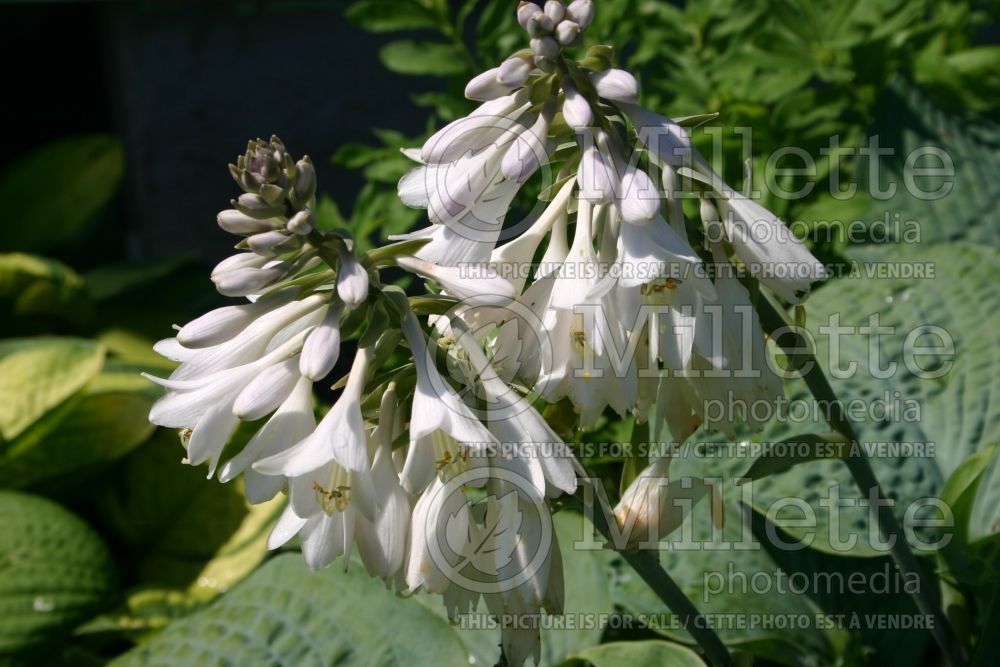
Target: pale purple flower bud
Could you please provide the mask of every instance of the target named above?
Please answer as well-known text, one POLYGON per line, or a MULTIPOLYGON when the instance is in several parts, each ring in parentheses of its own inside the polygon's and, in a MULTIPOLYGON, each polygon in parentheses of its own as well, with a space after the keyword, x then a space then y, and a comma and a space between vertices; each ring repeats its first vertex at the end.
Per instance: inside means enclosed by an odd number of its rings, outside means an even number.
POLYGON ((240 306, 226 306, 211 311, 191 321, 179 330, 176 337, 178 342, 189 348, 197 348, 215 345, 229 340, 245 328, 254 320, 255 314, 254 309, 248 304, 240 306))
POLYGON ((569 46, 575 43, 579 36, 581 31, 580 25, 573 21, 565 20, 557 24, 555 32, 556 41, 562 46, 569 46))
POLYGON ((530 39, 530 45, 533 52, 539 57, 549 60, 555 60, 558 56, 560 50, 556 40, 549 36, 530 39))
POLYGON ((575 22, 579 25, 581 30, 585 30, 589 26, 593 19, 594 13, 594 5, 593 0, 574 0, 567 8, 566 14, 569 19, 575 22))
POLYGON ((536 14, 542 11, 541 7, 535 3, 524 0, 520 3, 517 9, 517 19, 522 28, 527 29, 529 20, 536 14))
POLYGON ((518 88, 524 85, 533 67, 533 63, 528 59, 520 57, 513 57, 504 61, 500 66, 496 77, 499 82, 504 86, 511 89, 518 88))
POLYGON ((248 247, 256 254, 266 257, 274 257, 295 248, 299 246, 300 241, 297 237, 288 235, 284 230, 272 230, 248 237, 247 242, 248 247))
POLYGON ((564 19, 566 11, 564 4, 559 0, 548 0, 544 6, 544 14, 551 19, 555 25, 564 19))
POLYGON ((229 209, 221 212, 217 215, 217 222, 222 229, 230 233, 240 235, 248 235, 268 231, 275 227, 268 221, 251 217, 240 211, 235 209, 229 209))
POLYGON ((308 235, 314 228, 314 217, 312 211, 307 208, 295 214, 288 222, 287 227, 288 231, 298 235, 308 235))
POLYGON ((468 99, 480 101, 490 101, 506 95, 510 93, 510 88, 504 85, 499 81, 498 76, 500 69, 499 67, 495 67, 480 74, 470 80, 465 89, 465 95, 468 99))
POLYGON ((542 12, 537 12, 528 22, 527 31, 531 37, 540 37, 551 34, 555 27, 555 23, 552 19, 542 12))

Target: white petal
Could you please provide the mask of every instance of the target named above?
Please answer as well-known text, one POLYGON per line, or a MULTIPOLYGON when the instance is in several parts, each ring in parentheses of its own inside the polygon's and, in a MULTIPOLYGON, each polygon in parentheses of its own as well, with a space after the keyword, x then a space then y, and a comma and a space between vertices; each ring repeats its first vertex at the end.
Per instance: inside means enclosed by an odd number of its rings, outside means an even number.
POLYGON ((577 89, 569 77, 564 77, 562 85, 565 96, 562 110, 565 121, 570 128, 576 131, 591 126, 593 122, 593 112, 588 101, 577 89))
POLYGON ((299 360, 299 369, 302 375, 312 380, 317 381, 327 376, 335 365, 339 357, 341 339, 340 322, 343 308, 338 305, 332 305, 328 311, 322 323, 311 332, 306 339, 299 360))
POLYGON ((286 543, 300 531, 305 524, 307 520, 296 515, 289 505, 282 513, 270 534, 267 541, 267 548, 270 550, 277 549, 286 543))
POLYGON ((627 103, 634 103, 638 102, 639 88, 636 79, 627 71, 619 69, 610 69, 590 75, 599 96, 612 101, 627 103))
POLYGON ((343 250, 340 254, 340 262, 338 269, 336 290, 341 300, 350 307, 355 307, 364 301, 367 297, 369 286, 368 273, 360 263, 349 253, 343 250))
POLYGON ((651 158, 658 163, 674 166, 679 166, 691 160, 692 151, 690 137, 685 129, 673 121, 634 104, 620 104, 621 107, 629 117, 636 129, 639 141, 648 147, 651 158))
POLYGON ((621 180, 620 197, 620 208, 623 219, 627 222, 635 224, 646 224, 659 214, 660 202, 660 194, 656 186, 646 172, 629 164, 621 180))
POLYGON ((502 84, 497 78, 500 68, 496 67, 482 73, 470 80, 465 89, 465 95, 468 99, 477 100, 492 100, 508 94, 511 88, 502 84))
POLYGON ((260 419, 274 411, 285 401, 300 378, 297 359, 292 358, 267 368, 249 383, 236 398, 233 409, 234 415, 243 421, 254 421, 260 419))

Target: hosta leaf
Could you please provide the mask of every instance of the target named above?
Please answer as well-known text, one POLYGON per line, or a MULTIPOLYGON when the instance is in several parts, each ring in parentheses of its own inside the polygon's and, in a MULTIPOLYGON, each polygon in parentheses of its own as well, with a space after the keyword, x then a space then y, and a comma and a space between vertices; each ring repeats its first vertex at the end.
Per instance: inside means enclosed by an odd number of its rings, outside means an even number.
POLYGON ((104 355, 103 347, 93 341, 77 338, 40 337, 28 339, 15 339, 0 341, 0 436, 7 440, 13 439, 44 414, 75 393, 94 377, 100 370, 104 355))
POLYGON ((203 470, 182 464, 183 449, 175 432, 161 429, 150 441, 124 459, 111 475, 115 481, 100 497, 98 506, 111 531, 127 548, 130 577, 147 585, 188 590, 196 597, 209 598, 227 589, 255 568, 266 555, 266 537, 282 503, 282 496, 261 505, 247 506, 240 480, 225 485, 205 478, 203 470))
POLYGON ((47 145, 19 160, 0 175, 0 199, 8 203, 4 216, 4 233, 0 239, 0 250, 40 251, 53 247, 77 237, 109 201, 117 189, 123 169, 124 159, 120 142, 111 136, 95 134, 65 138, 47 145))
POLYGON ((171 624, 159 635, 110 664, 116 667, 142 666, 147 667, 187 664, 286 665, 415 665, 466 666, 470 663, 463 645, 447 622, 416 601, 398 598, 379 581, 370 578, 356 562, 345 572, 338 566, 319 572, 309 572, 298 554, 287 554, 274 559, 206 609, 171 624))
MULTIPOLYGON (((778 587, 779 573, 777 565, 759 543, 755 543, 737 503, 726 504, 725 527, 720 531, 714 529, 709 517, 709 504, 704 503, 689 514, 682 526, 661 543, 660 558, 664 568, 705 616, 716 618, 718 635, 727 645, 784 665, 807 665, 818 656, 824 656, 820 663, 831 661, 844 640, 844 634, 836 630, 816 627, 815 620, 820 609, 806 597, 778 587), (752 624, 752 618, 809 619, 803 626, 769 626, 763 623, 752 624), (752 588, 749 582, 756 574, 758 583, 752 588)), ((653 630, 678 641, 691 642, 691 638, 651 589, 625 564, 621 563, 612 581, 614 600, 627 611, 646 621, 653 630)))
POLYGON ((598 646, 579 652, 575 657, 588 662, 596 667, 703 667, 705 664, 698 655, 691 650, 678 644, 655 640, 627 642, 614 642, 598 646))
POLYGON ((109 551, 94 531, 75 515, 51 501, 32 495, 3 491, 0 495, 0 575, 0 656, 50 642, 68 633, 72 627, 108 603, 114 594, 116 577, 109 551))

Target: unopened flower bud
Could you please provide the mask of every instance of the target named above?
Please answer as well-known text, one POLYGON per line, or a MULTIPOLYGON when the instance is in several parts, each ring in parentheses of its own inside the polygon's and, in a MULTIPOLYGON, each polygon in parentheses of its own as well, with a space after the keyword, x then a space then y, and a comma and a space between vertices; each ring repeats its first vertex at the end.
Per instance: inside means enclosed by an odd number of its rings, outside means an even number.
POLYGON ((253 253, 243 252, 229 257, 221 261, 212 271, 211 276, 214 280, 216 277, 228 272, 246 268, 260 268, 267 260, 253 253))
POLYGON ((299 238, 295 236, 289 235, 283 230, 272 230, 248 237, 247 242, 247 246, 256 254, 266 257, 274 257, 290 250, 297 248, 301 242, 299 238))
POLYGON ((633 104, 638 101, 639 89, 638 84, 634 76, 625 70, 617 69, 609 69, 592 75, 591 79, 599 96, 613 101, 633 104))
POLYGON ((593 0, 574 0, 567 8, 566 14, 569 19, 575 22, 579 25, 581 30, 585 30, 589 26, 593 19, 594 13, 594 5, 593 0))
POLYGON ((235 209, 229 209, 221 212, 217 215, 217 222, 222 229, 230 233, 240 235, 249 235, 264 232, 273 229, 274 225, 269 220, 262 220, 251 217, 240 211, 235 209))
POLYGON ((548 0, 544 6, 544 13, 552 20, 554 24, 558 24, 564 18, 566 11, 565 5, 559 0, 548 0))
POLYGON ((580 26, 575 21, 565 20, 557 24, 555 32, 556 41, 562 46, 570 46, 576 42, 581 32, 580 26))
POLYGON ((536 3, 525 0, 519 4, 517 11, 517 19, 522 28, 527 29, 528 23, 531 18, 542 10, 536 3))
POLYGON ((314 228, 314 217, 311 209, 304 209, 294 215, 288 222, 286 226, 289 232, 298 235, 308 235, 314 228))
POLYGON ((234 297, 247 296, 260 292, 282 278, 288 266, 286 262, 277 262, 265 268, 240 268, 211 277, 221 295, 234 297))
POLYGON ((339 357, 341 339, 340 322, 344 307, 340 303, 331 305, 324 319, 306 338, 299 360, 299 368, 302 375, 311 380, 316 381, 320 380, 329 374, 335 365, 339 357))
POLYGON ((593 121, 593 113, 589 103, 586 99, 577 89, 569 77, 565 77, 562 83, 565 99, 562 109, 565 120, 568 126, 576 131, 590 126, 593 121))
POLYGON ((234 402, 233 415, 244 421, 256 421, 275 411, 291 392, 300 376, 296 359, 290 359, 269 367, 252 380, 239 394, 234 402))
POLYGON ((296 208, 301 209, 308 205, 315 195, 316 189, 316 175, 314 166, 307 155, 297 162, 295 166, 295 177, 293 186, 290 195, 291 202, 296 208))
POLYGON ((272 204, 257 194, 249 193, 245 193, 232 202, 235 208, 248 216, 256 219, 263 220, 284 214, 284 207, 272 204))
POLYGON ((490 101, 506 95, 510 92, 510 88, 501 83, 498 78, 500 68, 496 67, 482 73, 470 80, 465 89, 465 95, 468 99, 480 101, 490 101))
POLYGON ((340 262, 338 267, 336 288, 338 295, 343 302, 352 308, 357 306, 367 298, 369 283, 367 271, 347 250, 342 248, 340 252, 340 262))
POLYGON ((554 60, 540 56, 534 56, 534 61, 535 67, 546 73, 551 73, 555 71, 556 67, 556 63, 554 60))
POLYGON ((557 41, 549 36, 538 38, 534 38, 530 40, 530 45, 532 50, 537 56, 554 61, 558 56, 560 50, 557 41))
POLYGON ((229 340, 253 322, 255 314, 252 305, 247 304, 240 306, 226 306, 211 311, 188 323, 177 332, 176 339, 184 346, 190 348, 198 348, 212 346, 229 340))
POLYGON ((528 21, 527 30, 531 37, 540 37, 550 35, 554 29, 555 25, 551 18, 542 12, 538 12, 528 21))
POLYGON ((527 80, 533 66, 533 61, 520 57, 513 57, 504 61, 500 66, 497 75, 497 79, 502 85, 512 89, 522 87, 527 80))

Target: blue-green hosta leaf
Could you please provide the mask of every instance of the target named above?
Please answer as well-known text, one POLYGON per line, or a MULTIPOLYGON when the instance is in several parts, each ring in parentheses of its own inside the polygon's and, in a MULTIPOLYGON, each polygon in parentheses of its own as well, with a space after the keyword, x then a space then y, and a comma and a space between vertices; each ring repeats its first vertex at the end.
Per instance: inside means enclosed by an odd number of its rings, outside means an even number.
POLYGON ((116 578, 110 552, 95 532, 79 518, 60 506, 44 498, 3 490, 0 494, 0 594, 0 656, 32 648, 65 635, 77 624, 110 602, 115 590, 116 578))
MULTIPOLYGON (((880 146, 894 150, 893 156, 881 160, 881 188, 895 184, 895 192, 887 199, 872 201, 867 219, 892 221, 897 213, 901 223, 914 220, 919 226, 921 242, 966 241, 1000 245, 1000 215, 996 203, 1000 197, 1000 184, 995 176, 1000 168, 1000 125, 985 118, 974 116, 963 117, 943 112, 920 88, 899 77, 885 93, 876 110, 876 121, 866 134, 878 136, 880 146), (917 169, 937 169, 941 175, 923 175, 917 169), (942 172, 949 167, 954 167, 951 176, 942 172), (910 169, 906 169, 906 161, 911 160, 910 169), (945 153, 944 161, 938 156, 945 153), (943 196, 934 195, 940 190, 943 196)), ((868 183, 868 173, 859 175, 859 183, 868 183)))
POLYGON ((70 137, 51 143, 20 159, 0 175, 0 200, 8 202, 4 217, 4 233, 0 239, 0 250, 42 251, 78 237, 110 200, 116 191, 123 171, 124 157, 120 141, 108 135, 93 134, 70 137))
POLYGON ((0 341, 0 437, 9 441, 16 437, 48 411, 67 399, 89 382, 100 370, 104 356, 104 347, 91 340, 63 337, 40 337, 27 339, 13 339, 0 341))
POLYGON ((398 598, 379 581, 370 578, 356 562, 345 572, 338 566, 319 572, 310 572, 296 553, 276 557, 206 609, 171 624, 161 634, 111 663, 115 667, 227 664, 240 665, 438 665, 442 667, 467 667, 469 661, 465 648, 448 623, 416 601, 398 598))
MULTIPOLYGON (((736 502, 726 503, 724 528, 719 532, 709 519, 709 503, 703 503, 687 516, 682 526, 661 543, 660 559, 664 568, 713 625, 722 640, 729 646, 781 664, 793 666, 832 662, 845 640, 844 633, 815 623, 820 609, 806 597, 779 585, 781 574, 776 563, 753 537, 736 502), (775 625, 767 625, 764 619, 770 619, 775 625)), ((613 580, 613 594, 617 603, 640 620, 645 620, 652 629, 676 641, 691 642, 691 638, 651 589, 625 564, 621 563, 613 580)))
MULTIPOLYGON (((818 358, 828 372, 832 334, 821 335, 818 328, 832 326, 855 327, 855 333, 839 335, 839 365, 858 364, 849 378, 831 380, 834 390, 856 417, 853 421, 886 494, 896 502, 895 513, 901 520, 916 500, 940 493, 944 480, 973 452, 1000 439, 1000 350, 995 336, 1000 323, 1000 299, 988 269, 1000 265, 1000 250, 965 244, 941 244, 924 247, 900 246, 881 250, 882 266, 933 268, 934 278, 843 278, 821 288, 809 299, 807 326, 815 338, 818 358), (955 347, 953 356, 945 349, 918 357, 904 353, 904 348, 942 346, 940 339, 923 334, 926 326, 941 327, 955 347), (859 331, 877 314, 879 325, 893 330, 879 335, 876 358, 869 355, 870 335, 859 331), (873 375, 872 364, 877 362, 884 369, 895 363, 895 372, 881 380, 873 375), (946 368, 947 372, 936 378, 920 377, 913 364, 925 369, 946 368)), ((752 483, 752 506, 794 538, 806 540, 810 547, 836 554, 872 557, 886 554, 855 484, 843 462, 817 460, 752 483), (776 510, 777 500, 800 497, 808 507, 776 510), (839 497, 847 505, 838 512, 830 512, 830 503, 839 497), (794 525, 804 519, 813 525, 794 525)), ((775 442, 829 429, 821 410, 798 410, 813 403, 803 381, 792 381, 785 390, 798 418, 772 421, 761 434, 751 436, 754 441, 775 442)), ((1000 531, 1000 467, 994 463, 985 473, 969 526, 971 541, 1000 531)), ((739 476, 751 464, 747 458, 688 458, 672 469, 676 474, 739 476)), ((933 519, 933 509, 924 509, 909 518, 933 519)), ((935 539, 927 530, 915 532, 927 543, 935 539)))
POLYGON ((574 657, 588 662, 596 667, 703 667, 705 664, 698 655, 691 650, 681 645, 659 640, 646 640, 630 642, 614 642, 590 648, 577 653, 574 657))

